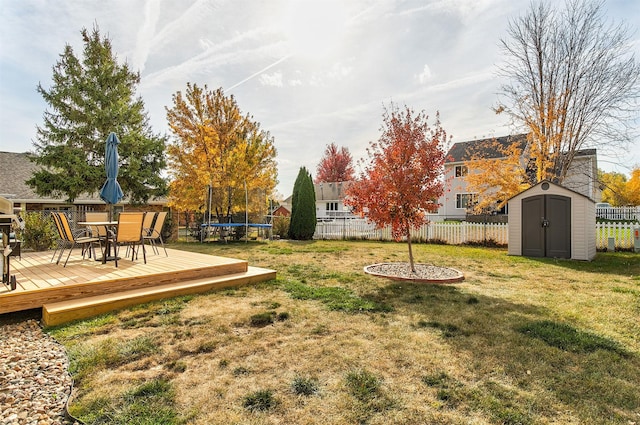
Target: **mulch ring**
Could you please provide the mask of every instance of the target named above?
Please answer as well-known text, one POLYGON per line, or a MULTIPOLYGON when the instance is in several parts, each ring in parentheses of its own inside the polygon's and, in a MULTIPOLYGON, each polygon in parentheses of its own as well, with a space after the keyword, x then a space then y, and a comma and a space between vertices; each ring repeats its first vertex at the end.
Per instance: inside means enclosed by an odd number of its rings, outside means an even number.
POLYGON ((408 262, 401 263, 382 263, 370 265, 364 268, 365 273, 380 277, 399 280, 428 283, 454 283, 464 281, 464 274, 458 270, 452 268, 435 266, 427 264, 414 264, 416 272, 412 271, 408 262))

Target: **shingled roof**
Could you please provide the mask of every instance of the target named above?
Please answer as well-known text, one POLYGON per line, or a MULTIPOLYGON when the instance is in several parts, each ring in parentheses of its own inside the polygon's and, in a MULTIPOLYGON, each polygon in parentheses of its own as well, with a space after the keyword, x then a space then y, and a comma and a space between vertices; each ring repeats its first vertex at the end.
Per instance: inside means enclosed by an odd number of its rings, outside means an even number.
POLYGON ((474 157, 489 158, 501 158, 505 156, 503 152, 514 143, 518 143, 521 149, 525 148, 527 141, 526 134, 521 134, 517 135, 512 135, 493 138, 482 139, 471 141, 455 143, 448 152, 446 158, 446 163, 462 162, 470 160, 474 157))
MULTIPOLYGON (((514 135, 483 139, 471 141, 455 143, 450 149, 446 157, 446 163, 453 163, 469 161, 475 157, 487 159, 494 158, 494 159, 503 158, 505 150, 514 143, 518 143, 520 149, 524 150, 527 144, 527 134, 514 135)), ((596 156, 596 149, 583 149, 575 152, 575 157, 592 156, 596 156)))
POLYGON ((346 189, 353 183, 350 181, 343 182, 328 182, 318 183, 314 184, 314 188, 316 197, 316 201, 335 201, 344 199, 346 189))
POLYGON ((29 160, 27 153, 4 152, 0 152, 0 189, 0 195, 8 199, 33 199, 40 198, 25 182, 32 177, 33 173, 40 168, 39 166, 29 160))
MULTIPOLYGON (((30 160, 28 153, 0 152, 0 195, 15 202, 34 202, 65 203, 63 198, 52 196, 40 196, 29 186, 25 183, 33 176, 34 172, 42 168, 30 160)), ((76 204, 99 203, 103 203, 97 192, 93 195, 84 193, 77 197, 75 201, 76 204)))
MULTIPOLYGON (((0 151, 0 196, 11 200, 14 202, 37 203, 47 203, 51 204, 66 203, 65 199, 61 197, 51 196, 40 196, 29 186, 25 183, 33 176, 33 173, 43 167, 36 164, 29 159, 29 153, 6 152, 0 151)), ((82 193, 75 199, 74 204, 104 204, 100 197, 98 191, 92 194, 86 193, 82 193)), ((167 203, 167 197, 154 198, 149 200, 148 205, 159 204, 163 205, 167 203)), ((127 196, 122 201, 122 203, 129 203, 127 196)))

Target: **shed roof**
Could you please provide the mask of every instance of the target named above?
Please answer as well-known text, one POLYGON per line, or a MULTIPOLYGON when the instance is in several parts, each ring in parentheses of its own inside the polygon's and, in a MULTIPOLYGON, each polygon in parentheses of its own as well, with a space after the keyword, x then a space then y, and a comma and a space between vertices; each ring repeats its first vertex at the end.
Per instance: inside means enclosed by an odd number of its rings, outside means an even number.
POLYGON ((515 198, 519 197, 529 191, 538 186, 542 185, 543 183, 547 183, 553 186, 570 192, 580 196, 587 199, 595 204, 595 201, 589 197, 581 193, 563 186, 559 185, 548 180, 542 180, 536 184, 513 196, 507 200, 508 202, 515 198))

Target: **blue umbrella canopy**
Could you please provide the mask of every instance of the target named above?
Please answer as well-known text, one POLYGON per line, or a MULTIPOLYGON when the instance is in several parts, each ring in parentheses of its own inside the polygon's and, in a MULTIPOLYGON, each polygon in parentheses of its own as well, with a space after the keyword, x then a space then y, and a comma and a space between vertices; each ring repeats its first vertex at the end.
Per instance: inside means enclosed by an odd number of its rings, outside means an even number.
POLYGON ((118 203, 123 197, 123 192, 117 180, 119 167, 118 160, 118 145, 120 142, 116 134, 111 132, 108 137, 106 142, 105 165, 107 178, 100 191, 100 198, 108 204, 112 205, 118 203))

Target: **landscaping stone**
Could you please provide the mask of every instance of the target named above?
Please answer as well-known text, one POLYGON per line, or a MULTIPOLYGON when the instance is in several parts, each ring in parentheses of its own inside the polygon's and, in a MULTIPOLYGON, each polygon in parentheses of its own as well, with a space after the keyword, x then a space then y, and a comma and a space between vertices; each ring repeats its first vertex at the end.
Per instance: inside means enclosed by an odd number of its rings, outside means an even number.
POLYGON ((403 262, 401 263, 382 263, 370 265, 364 268, 364 272, 377 276, 397 280, 405 280, 418 282, 437 283, 454 283, 464 280, 464 275, 456 269, 416 263, 414 264, 415 272, 412 271, 409 263, 403 262))
POLYGON ((51 337, 43 332, 37 321, 32 319, 10 323, 0 323, 0 425, 25 425, 38 424, 61 425, 74 424, 66 416, 66 404, 72 389, 72 379, 68 371, 68 360, 65 349, 51 337))

